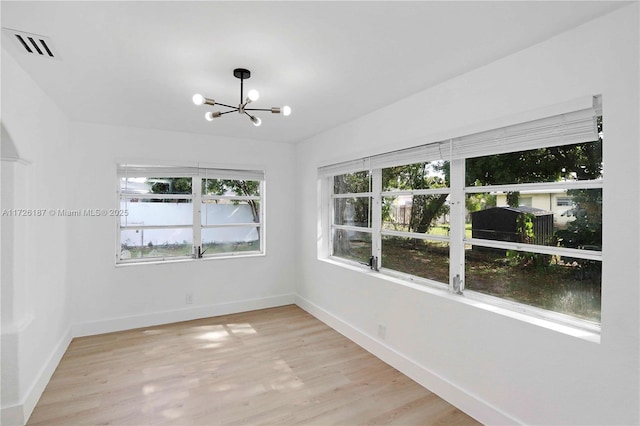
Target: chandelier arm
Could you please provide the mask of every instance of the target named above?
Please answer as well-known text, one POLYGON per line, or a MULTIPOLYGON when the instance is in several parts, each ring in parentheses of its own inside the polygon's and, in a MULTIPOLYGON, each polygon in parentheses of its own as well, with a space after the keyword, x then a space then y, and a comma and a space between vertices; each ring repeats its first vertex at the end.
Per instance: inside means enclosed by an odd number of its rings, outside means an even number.
POLYGON ((216 101, 216 105, 224 106, 225 107, 234 109, 236 112, 238 109, 237 107, 224 104, 217 102, 216 101))
POLYGON ((271 112, 273 110, 270 108, 266 109, 264 108, 256 109, 258 108, 246 108, 243 110, 248 111, 267 111, 271 112))
POLYGON ((223 112, 220 112, 220 115, 223 115, 229 113, 236 112, 238 111, 236 108, 235 110, 231 110, 223 112))

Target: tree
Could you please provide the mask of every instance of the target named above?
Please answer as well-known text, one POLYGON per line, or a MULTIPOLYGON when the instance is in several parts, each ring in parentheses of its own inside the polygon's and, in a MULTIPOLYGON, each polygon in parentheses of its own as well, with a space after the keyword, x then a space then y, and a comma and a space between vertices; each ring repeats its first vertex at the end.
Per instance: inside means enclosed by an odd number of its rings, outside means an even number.
MULTIPOLYGON (((598 141, 569 145, 545 148, 466 159, 466 186, 512 184, 559 181, 563 179, 582 180, 596 179, 602 175, 602 137, 598 141)), ((510 191, 507 195, 507 203, 513 207, 518 207, 519 193, 510 191)), ((597 123, 599 132, 602 132, 602 120, 600 116, 597 123)))
MULTIPOLYGON (((344 199, 334 199, 334 217, 337 223, 341 224, 366 226, 370 223, 371 209, 369 197, 356 197, 344 199)), ((370 191, 371 179, 371 174, 367 171, 338 175, 333 178, 335 194, 358 193, 365 193, 370 191)), ((351 242, 353 238, 349 238, 340 230, 334 237, 333 245, 334 243, 333 251, 335 254, 348 257, 352 255, 351 242)))
MULTIPOLYGON (((403 190, 446 188, 449 177, 449 162, 425 162, 401 166, 386 168, 382 170, 382 183, 384 190, 396 189, 403 190)), ((410 219, 408 227, 408 232, 425 233, 430 229, 437 218, 449 211, 445 203, 448 194, 437 194, 435 195, 413 195, 410 219)), ((390 219, 390 209, 388 205, 384 212, 387 216, 382 218, 386 220, 390 219)))
MULTIPOLYGON (((151 192, 155 194, 192 194, 192 185, 191 178, 148 178, 147 181, 150 185, 151 192)), ((175 200, 170 200, 179 203, 185 203, 189 201, 185 199, 179 199, 175 200)), ((152 199, 151 202, 165 202, 165 199, 152 199)))
MULTIPOLYGON (((369 226, 371 212, 370 208, 369 197, 354 197, 336 201, 336 205, 334 213, 337 220, 349 225, 362 226, 369 226)), ((334 193, 338 194, 357 193, 365 193, 370 191, 370 185, 371 177, 369 171, 339 175, 334 177, 334 193)))
POLYGON ((568 194, 572 196, 574 207, 568 213, 576 218, 569 222, 566 229, 557 231, 556 235, 561 245, 566 247, 575 248, 595 248, 599 250, 602 243, 602 194, 600 190, 584 189, 579 189, 575 190, 569 190, 568 194))
MULTIPOLYGON (((228 195, 253 196, 259 196, 260 186, 260 181, 244 180, 210 179, 205 179, 203 186, 203 193, 210 195, 228 195)), ((250 199, 246 201, 251 209, 254 222, 259 224, 260 220, 260 216, 259 201, 250 199)), ((233 204, 238 204, 238 201, 233 200, 233 204)))

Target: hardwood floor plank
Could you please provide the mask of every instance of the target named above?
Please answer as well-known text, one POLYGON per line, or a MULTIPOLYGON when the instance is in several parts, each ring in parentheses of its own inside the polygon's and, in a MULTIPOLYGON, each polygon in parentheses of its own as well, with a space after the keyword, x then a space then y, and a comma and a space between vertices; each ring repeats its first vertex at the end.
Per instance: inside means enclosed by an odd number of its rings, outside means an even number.
POLYGON ((30 425, 325 425, 392 424, 415 425, 479 425, 474 420, 297 307, 293 305, 282 307, 73 339, 27 424, 30 425))

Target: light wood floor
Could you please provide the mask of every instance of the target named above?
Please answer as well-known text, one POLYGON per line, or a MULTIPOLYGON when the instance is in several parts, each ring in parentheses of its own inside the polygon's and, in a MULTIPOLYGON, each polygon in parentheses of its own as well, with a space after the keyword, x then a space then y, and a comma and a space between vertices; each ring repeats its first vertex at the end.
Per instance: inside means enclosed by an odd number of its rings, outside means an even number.
POLYGON ((28 425, 246 425, 331 425, 385 424, 410 425, 475 425, 480 424, 294 305, 283 307, 74 339, 64 356, 31 416, 28 425))

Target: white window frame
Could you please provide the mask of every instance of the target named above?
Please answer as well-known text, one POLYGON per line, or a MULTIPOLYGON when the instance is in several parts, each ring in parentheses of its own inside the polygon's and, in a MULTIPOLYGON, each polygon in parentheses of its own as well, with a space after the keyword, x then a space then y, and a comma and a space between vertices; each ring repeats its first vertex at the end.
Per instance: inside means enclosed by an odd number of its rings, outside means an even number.
MULTIPOLYGON (((361 194, 333 194, 333 176, 367 170, 373 175, 371 193, 373 208, 373 223, 366 231, 372 233, 372 256, 381 258, 381 235, 391 235, 437 241, 449 242, 449 262, 450 266, 449 283, 445 284, 381 267, 378 272, 408 281, 425 284, 433 288, 445 289, 450 293, 468 297, 513 311, 596 333, 600 333, 600 323, 583 319, 521 303, 465 289, 465 244, 543 254, 551 254, 588 260, 603 261, 602 251, 597 251, 469 238, 465 237, 465 199, 467 194, 508 191, 591 189, 604 189, 604 179, 481 186, 465 186, 465 160, 469 158, 557 146, 589 142, 598 140, 596 118, 601 115, 601 96, 593 97, 593 106, 571 112, 497 129, 361 159, 329 165, 318 169, 318 176, 325 193, 319 200, 325 200, 321 206, 321 214, 329 213, 326 220, 320 219, 323 229, 328 235, 329 247, 319 247, 319 257, 330 259, 338 263, 352 264, 356 263, 333 255, 333 244, 331 240, 334 229, 346 228, 334 225, 332 214, 334 209, 333 200, 342 197, 352 197, 361 194), (381 229, 381 197, 406 194, 450 194, 450 236, 446 237, 381 229), (445 160, 450 162, 450 180, 448 188, 405 191, 382 191, 381 177, 383 168, 430 161, 445 160)), ((363 231, 363 228, 350 227, 349 230, 363 231)))
POLYGON ((118 210, 120 210, 121 200, 126 199, 155 198, 187 200, 191 200, 193 213, 192 223, 179 225, 122 225, 120 217, 116 217, 116 252, 115 257, 116 265, 139 264, 221 258, 263 256, 265 252, 265 174, 263 170, 247 170, 212 168, 193 166, 142 165, 122 163, 117 165, 117 186, 116 195, 118 210), (132 258, 126 259, 121 258, 121 231, 128 229, 179 229, 188 228, 192 229, 192 251, 190 255, 165 257, 132 258), (260 245, 259 250, 202 254, 202 230, 207 229, 231 227, 254 227, 258 230, 260 245), (203 203, 208 200, 259 201, 259 222, 220 224, 202 224, 202 211, 203 203), (121 192, 120 178, 134 178, 132 177, 149 178, 147 177, 192 178, 192 194, 126 194, 121 192), (259 181, 259 195, 255 196, 233 195, 202 195, 202 183, 203 179, 215 179, 259 181))

